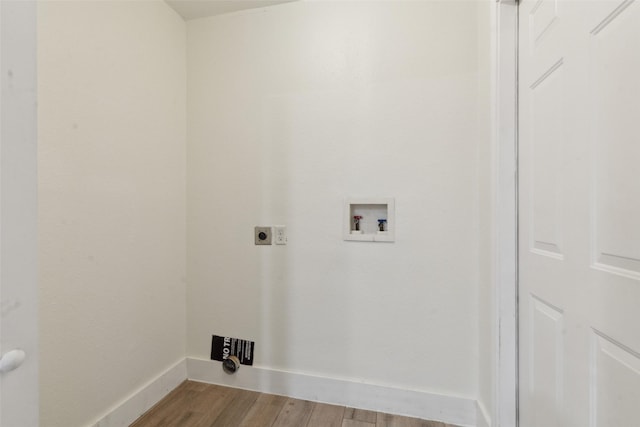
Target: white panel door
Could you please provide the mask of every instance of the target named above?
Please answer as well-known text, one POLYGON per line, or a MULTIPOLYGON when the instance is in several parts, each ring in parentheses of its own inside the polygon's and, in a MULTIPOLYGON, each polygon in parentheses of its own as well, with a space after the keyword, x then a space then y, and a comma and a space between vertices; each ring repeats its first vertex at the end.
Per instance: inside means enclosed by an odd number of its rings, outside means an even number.
POLYGON ((640 0, 597 1, 557 0, 523 0, 520 6, 519 144, 520 172, 519 197, 520 341, 520 421, 522 427, 640 427, 640 0))

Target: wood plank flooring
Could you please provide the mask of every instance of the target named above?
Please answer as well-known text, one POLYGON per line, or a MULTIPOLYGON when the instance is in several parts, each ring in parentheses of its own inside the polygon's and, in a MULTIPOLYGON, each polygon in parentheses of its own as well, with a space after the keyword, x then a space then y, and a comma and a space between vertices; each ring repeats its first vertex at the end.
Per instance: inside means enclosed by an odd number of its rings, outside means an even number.
POLYGON ((146 413, 133 423, 130 427, 295 427, 456 427, 443 423, 337 406, 242 390, 190 381, 185 381, 146 413))

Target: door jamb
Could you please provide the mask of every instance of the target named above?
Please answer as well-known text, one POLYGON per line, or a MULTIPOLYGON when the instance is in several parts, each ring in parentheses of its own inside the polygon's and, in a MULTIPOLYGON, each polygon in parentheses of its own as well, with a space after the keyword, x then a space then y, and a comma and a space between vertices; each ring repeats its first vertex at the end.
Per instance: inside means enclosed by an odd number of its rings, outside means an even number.
POLYGON ((0 315, 2 319, 0 343, 3 351, 21 349, 27 354, 24 362, 16 371, 1 373, 0 378, 0 392, 2 403, 0 426, 39 426, 38 365, 38 321, 37 244, 37 72, 37 4, 33 1, 0 1, 0 187, 0 260, 2 296, 0 303, 0 315))
POLYGON ((494 255, 495 351, 494 416, 494 427, 509 427, 518 425, 518 233, 518 143, 518 0, 496 0, 496 39, 495 106, 494 187, 495 191, 494 206, 494 236, 495 242, 494 255))

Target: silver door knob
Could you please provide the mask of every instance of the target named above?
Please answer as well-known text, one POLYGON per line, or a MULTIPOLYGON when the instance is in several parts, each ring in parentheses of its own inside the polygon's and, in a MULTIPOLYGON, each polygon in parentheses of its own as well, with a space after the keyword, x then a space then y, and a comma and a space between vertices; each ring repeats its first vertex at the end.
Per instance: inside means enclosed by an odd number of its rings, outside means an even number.
POLYGON ((0 358, 0 373, 9 372, 19 367, 23 362, 25 360, 26 354, 23 350, 17 349, 9 351, 0 358))

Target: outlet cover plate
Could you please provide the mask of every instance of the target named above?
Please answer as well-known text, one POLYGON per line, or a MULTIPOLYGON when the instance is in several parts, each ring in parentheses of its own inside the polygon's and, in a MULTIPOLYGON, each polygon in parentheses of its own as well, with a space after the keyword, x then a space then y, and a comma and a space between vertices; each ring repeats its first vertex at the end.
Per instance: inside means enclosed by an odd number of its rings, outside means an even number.
POLYGON ((288 240, 287 238, 286 227, 284 226, 274 226, 273 229, 273 236, 274 244, 279 245, 286 245, 288 240))
POLYGON ((271 227, 256 226, 254 230, 255 245, 272 245, 272 231, 271 227))

